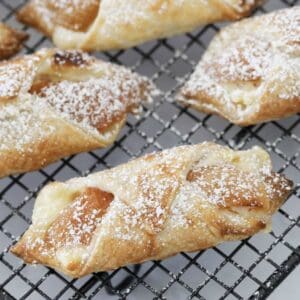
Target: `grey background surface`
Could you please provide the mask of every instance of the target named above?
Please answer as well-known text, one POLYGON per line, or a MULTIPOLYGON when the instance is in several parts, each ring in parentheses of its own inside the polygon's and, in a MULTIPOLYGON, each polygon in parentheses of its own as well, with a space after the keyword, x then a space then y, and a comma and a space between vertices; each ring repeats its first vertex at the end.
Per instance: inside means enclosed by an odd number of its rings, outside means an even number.
MULTIPOLYGON (((213 299, 244 299, 256 294, 257 289, 277 270, 281 270, 281 264, 296 250, 299 254, 300 236, 299 224, 300 208, 300 119, 299 115, 278 121, 259 125, 246 129, 234 126, 225 120, 216 116, 209 116, 190 109, 185 109, 174 102, 174 95, 196 65, 210 40, 222 25, 213 25, 200 28, 192 33, 160 41, 153 41, 133 49, 108 53, 94 53, 98 57, 120 63, 152 78, 164 94, 156 99, 155 103, 145 108, 141 119, 130 116, 117 141, 109 148, 81 154, 57 162, 40 171, 0 179, 0 287, 16 299, 69 299, 87 283, 93 283, 83 297, 97 299, 117 299, 126 295, 128 299, 213 299), (239 149, 246 149, 254 145, 260 145, 270 152, 276 171, 282 171, 297 183, 295 192, 274 217, 273 231, 269 234, 259 234, 246 241, 227 243, 200 253, 181 254, 158 263, 148 262, 143 264, 140 271, 133 275, 133 283, 118 295, 109 295, 103 285, 102 275, 85 277, 79 280, 73 280, 42 266, 27 266, 8 252, 9 247, 28 227, 36 194, 50 179, 62 180, 111 167, 148 152, 154 151, 186 143, 198 143, 206 140, 213 141, 239 149)), ((23 53, 42 48, 52 46, 51 42, 32 28, 26 28, 15 20, 14 12, 24 2, 20 0, 0 0, 0 19, 16 28, 25 29, 30 35, 23 53)), ((270 299, 300 299, 300 288, 298 282, 300 272, 298 267, 271 296, 270 299)), ((256 14, 286 7, 290 4, 300 5, 300 1, 291 1, 270 0, 256 14)), ((114 286, 132 272, 130 267, 108 273, 114 286)))

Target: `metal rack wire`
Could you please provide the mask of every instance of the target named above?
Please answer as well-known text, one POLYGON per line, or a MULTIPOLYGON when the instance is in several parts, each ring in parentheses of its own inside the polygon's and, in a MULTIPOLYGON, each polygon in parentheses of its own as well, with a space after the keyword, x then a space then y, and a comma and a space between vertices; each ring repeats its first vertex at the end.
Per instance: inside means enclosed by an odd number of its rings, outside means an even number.
MULTIPOLYGON (((144 107, 144 115, 138 119, 130 117, 118 140, 110 148, 72 156, 39 171, 7 178, 0 180, 0 299, 245 299, 265 299, 300 263, 300 134, 300 115, 282 120, 245 128, 235 126, 218 117, 202 114, 190 109, 183 108, 174 102, 174 94, 196 65, 209 41, 221 25, 209 25, 189 34, 165 40, 151 42, 129 50, 106 53, 96 53, 96 56, 125 65, 152 78, 165 93, 152 106, 144 107), (267 235, 257 235, 244 241, 223 244, 215 248, 197 253, 182 253, 173 258, 158 262, 149 262, 136 266, 122 268, 112 272, 94 274, 75 281, 55 271, 42 266, 33 267, 23 264, 8 252, 9 248, 25 230, 30 222, 33 204, 37 193, 48 182, 54 180, 64 180, 74 176, 82 175, 116 165, 129 159, 151 151, 186 143, 197 143, 205 140, 213 140, 237 149, 247 148, 254 144, 261 145, 270 152, 277 171, 286 173, 296 184, 295 191, 274 218, 273 231, 267 235)), ((24 4, 24 0, 0 0, 0 20, 27 31, 31 37, 26 43, 24 52, 32 52, 39 48, 51 46, 50 42, 33 29, 24 27, 15 20, 15 12, 24 4)), ((272 0, 256 11, 257 15, 276 9, 300 4, 297 0, 272 0)))

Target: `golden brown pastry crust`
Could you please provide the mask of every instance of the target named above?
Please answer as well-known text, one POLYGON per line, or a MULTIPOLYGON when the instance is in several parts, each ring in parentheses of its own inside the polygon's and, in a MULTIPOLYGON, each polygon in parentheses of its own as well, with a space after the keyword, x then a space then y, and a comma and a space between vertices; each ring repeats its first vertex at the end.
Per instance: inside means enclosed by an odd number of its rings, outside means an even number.
POLYGON ((93 20, 96 18, 99 6, 99 0, 89 0, 81 1, 65 0, 61 1, 53 0, 33 0, 35 1, 30 1, 17 13, 17 17, 24 23, 35 27, 50 37, 53 30, 54 26, 61 26, 76 31, 83 31, 87 30, 93 20))
POLYGON ((19 20, 37 28, 52 38, 57 47, 69 49, 74 48, 88 50, 106 50, 127 48, 153 39, 166 37, 190 31, 201 25, 217 21, 235 20, 247 15, 263 1, 259 0, 250 1, 230 0, 211 0, 207 1, 197 0, 125 0, 101 0, 75 1, 31 0, 18 14, 19 20))
POLYGON ((300 112, 300 7, 295 7, 247 19, 226 27, 214 38, 192 76, 180 92, 178 100, 185 104, 189 104, 200 111, 219 114, 234 123, 244 126, 281 118, 300 112))
POLYGON ((226 147, 210 143, 204 143, 199 145, 179 147, 148 155, 112 169, 93 174, 84 178, 76 178, 63 183, 51 183, 43 189, 37 198, 33 213, 33 222, 20 241, 10 250, 28 263, 38 263, 47 265, 74 277, 79 277, 94 272, 114 269, 129 264, 138 263, 148 260, 159 260, 182 251, 195 251, 211 247, 225 241, 243 239, 256 233, 270 229, 272 215, 287 197, 291 190, 293 184, 282 175, 272 172, 270 159, 267 153, 257 146, 248 151, 233 151, 226 147))
POLYGON ((28 36, 25 32, 21 32, 13 29, 2 23, 0 23, 0 60, 9 58, 17 53, 20 49, 22 45, 22 42, 26 40, 28 36))
POLYGON ((32 55, 5 62, 0 65, 0 177, 12 174, 38 169, 65 156, 107 146, 115 140, 126 119, 127 113, 136 112, 141 108, 142 101, 150 100, 152 90, 152 86, 147 79, 136 74, 125 68, 98 60, 84 53, 76 51, 62 51, 53 49, 51 50, 42 50, 32 55))

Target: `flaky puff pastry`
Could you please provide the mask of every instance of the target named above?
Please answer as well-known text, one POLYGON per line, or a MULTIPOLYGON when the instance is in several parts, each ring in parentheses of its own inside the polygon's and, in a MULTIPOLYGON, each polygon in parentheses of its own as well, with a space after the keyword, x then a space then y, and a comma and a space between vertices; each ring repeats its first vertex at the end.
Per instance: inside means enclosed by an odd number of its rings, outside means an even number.
POLYGON ((201 111, 219 114, 234 123, 244 126, 281 118, 300 112, 300 7, 296 6, 285 10, 276 11, 272 13, 243 20, 225 28, 214 38, 192 76, 179 93, 178 100, 184 104, 188 104, 201 111))
POLYGON ((47 265, 74 277, 80 277, 93 272, 115 269, 128 264, 140 263, 147 260, 159 260, 183 251, 195 251, 214 246, 224 241, 244 239, 258 232, 270 230, 271 216, 283 202, 291 191, 292 183, 282 175, 272 172, 270 158, 265 151, 257 147, 247 151, 233 151, 226 147, 210 143, 191 146, 184 146, 145 156, 120 166, 91 175, 85 178, 76 178, 63 183, 51 183, 42 190, 37 198, 32 217, 33 223, 20 240, 10 251, 28 263, 38 263, 47 265))
POLYGON ((145 78, 133 73, 126 68, 98 60, 84 53, 76 51, 62 51, 53 49, 51 50, 42 50, 34 54, 0 64, 0 177, 11 174, 34 170, 42 167, 65 156, 109 145, 115 140, 126 119, 128 112, 138 113, 143 101, 151 100, 151 94, 154 90, 152 84, 145 78))
POLYGON ((122 49, 131 47, 153 39, 166 37, 193 30, 200 25, 218 21, 235 20, 247 15, 263 1, 259 0, 244 1, 238 0, 211 0, 207 1, 199 0, 92 0, 83 1, 60 0, 31 0, 17 15, 19 20, 37 28, 52 38, 57 47, 69 49, 100 50, 122 49))
POLYGON ((22 45, 22 42, 26 40, 29 37, 26 33, 13 29, 2 23, 0 23, 0 60, 9 58, 15 54, 19 51, 22 45))

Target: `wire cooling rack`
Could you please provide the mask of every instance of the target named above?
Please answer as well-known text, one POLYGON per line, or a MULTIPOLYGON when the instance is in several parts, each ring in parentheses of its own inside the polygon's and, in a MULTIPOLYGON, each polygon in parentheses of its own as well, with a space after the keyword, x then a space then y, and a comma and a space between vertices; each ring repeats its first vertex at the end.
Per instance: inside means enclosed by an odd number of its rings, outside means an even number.
MULTIPOLYGON (((130 117, 118 140, 109 148, 69 157, 39 171, 11 177, 0 180, 0 299, 174 299, 265 299, 293 270, 300 262, 300 148, 300 115, 282 120, 245 128, 235 126, 216 116, 205 115, 190 109, 183 108, 174 102, 174 94, 190 74, 210 41, 221 25, 209 25, 189 34, 165 40, 151 42, 129 50, 106 53, 95 53, 98 57, 128 66, 133 69, 152 78, 164 93, 153 105, 144 108, 144 115, 140 118, 130 117), (41 188, 48 182, 54 180, 62 180, 111 167, 148 152, 182 144, 201 142, 205 140, 211 140, 238 149, 245 149, 255 144, 266 148, 271 154, 276 171, 283 172, 296 183, 295 191, 274 217, 273 231, 269 234, 257 235, 245 241, 226 243, 212 249, 196 253, 182 253, 172 258, 157 262, 148 262, 141 265, 122 268, 113 272, 93 274, 78 280, 73 280, 55 271, 42 266, 27 266, 8 252, 9 248, 29 225, 35 197, 41 188)), ((39 48, 52 46, 50 41, 34 30, 23 26, 15 20, 15 13, 25 2, 21 0, 0 0, 0 20, 17 28, 24 29, 30 34, 30 38, 26 43, 24 52, 29 53, 39 48)), ((257 9, 256 14, 264 13, 272 10, 300 4, 300 1, 269 0, 262 8, 257 9)))

